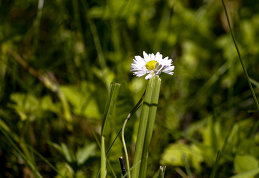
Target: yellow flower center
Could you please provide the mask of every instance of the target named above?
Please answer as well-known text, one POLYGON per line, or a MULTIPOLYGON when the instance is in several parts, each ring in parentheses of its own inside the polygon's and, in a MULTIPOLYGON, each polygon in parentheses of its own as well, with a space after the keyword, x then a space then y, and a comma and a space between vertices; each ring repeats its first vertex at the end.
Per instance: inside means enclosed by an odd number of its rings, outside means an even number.
POLYGON ((148 70, 154 70, 156 65, 157 61, 153 60, 150 61, 145 64, 147 65, 145 65, 148 70))

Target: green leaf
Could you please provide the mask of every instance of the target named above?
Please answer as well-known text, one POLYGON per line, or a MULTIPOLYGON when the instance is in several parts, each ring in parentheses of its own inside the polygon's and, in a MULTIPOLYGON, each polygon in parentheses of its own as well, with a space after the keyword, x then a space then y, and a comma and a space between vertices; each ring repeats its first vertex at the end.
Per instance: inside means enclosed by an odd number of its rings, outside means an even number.
POLYGON ((78 86, 69 85, 65 86, 61 86, 60 89, 64 96, 71 105, 72 105, 74 114, 83 115, 87 117, 96 118, 100 118, 100 114, 96 99, 96 98, 93 94, 94 89, 95 91, 95 86, 90 83, 83 82, 78 86))
POLYGON ((62 152, 68 162, 72 162, 72 157, 71 153, 66 145, 67 144, 61 143, 61 146, 62 152))
POLYGON ((72 155, 66 144, 62 143, 60 144, 62 145, 59 145, 55 143, 49 142, 50 145, 56 149, 62 154, 63 154, 67 162, 71 163, 72 161, 72 155))
POLYGON ((259 174, 259 168, 255 168, 255 169, 250 170, 236 175, 231 177, 232 178, 248 178, 253 177, 259 174))
POLYGON ((82 148, 79 149, 76 155, 76 157, 78 165, 80 165, 84 164, 87 159, 92 156, 95 155, 96 151, 96 144, 92 143, 93 144, 87 144, 82 148))
POLYGON ((185 160, 189 162, 190 161, 194 167, 198 170, 200 170, 200 163, 205 160, 204 159, 202 155, 202 150, 200 150, 197 146, 193 144, 189 146, 182 143, 173 143, 175 144, 170 144, 165 150, 162 156, 161 163, 161 164, 165 165, 180 166, 185 166, 185 160))
POLYGON ((249 155, 237 155, 234 160, 234 167, 238 174, 239 173, 244 173, 242 172, 248 171, 253 169, 258 168, 258 160, 255 158, 249 155))
POLYGON ((107 136, 108 136, 112 127, 112 125, 111 123, 114 116, 114 111, 118 95, 119 94, 120 84, 116 83, 111 83, 111 85, 110 94, 106 105, 104 117, 103 122, 102 131, 102 135, 107 136))
POLYGON ((34 95, 30 94, 26 95, 26 94, 19 93, 15 93, 11 95, 11 100, 16 104, 11 104, 10 106, 15 110, 23 121, 28 119, 33 120, 34 120, 35 116, 36 115, 40 112, 39 103, 39 101, 34 95))
POLYGON ((56 103, 53 103, 53 102, 50 96, 46 95, 48 96, 44 96, 41 100, 41 108, 46 111, 51 111, 55 113, 58 113, 60 109, 56 103))

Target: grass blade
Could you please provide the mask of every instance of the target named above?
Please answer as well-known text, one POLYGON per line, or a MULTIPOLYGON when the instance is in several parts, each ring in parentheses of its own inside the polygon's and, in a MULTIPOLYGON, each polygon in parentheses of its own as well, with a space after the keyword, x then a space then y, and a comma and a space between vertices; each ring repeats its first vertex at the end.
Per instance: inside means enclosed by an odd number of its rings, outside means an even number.
POLYGON ((21 157, 24 161, 27 166, 31 169, 35 176, 35 177, 40 178, 42 177, 38 170, 37 169, 36 165, 32 160, 32 158, 24 153, 24 149, 27 149, 26 144, 22 141, 16 140, 14 139, 18 138, 18 137, 12 134, 7 126, 2 122, 1 121, 0 130, 4 136, 6 140, 4 140, 10 147, 14 149, 14 152, 17 157, 21 157), (24 148, 22 149, 20 147, 24 148), (3 126, 4 124, 4 128, 3 126))
POLYGON ((106 176, 106 161, 105 146, 105 140, 104 136, 102 136, 101 143, 101 178, 105 178, 106 176))
POLYGON ((110 132, 111 126, 112 118, 114 113, 114 109, 116 104, 117 98, 119 93, 120 85, 119 83, 111 83, 110 95, 109 96, 105 110, 104 119, 103 118, 102 135, 104 136, 108 136, 110 132))
POLYGON ((251 83, 250 78, 248 74, 244 63, 241 57, 241 55, 239 51, 239 49, 236 42, 233 32, 231 27, 229 18, 227 10, 225 4, 224 0, 222 0, 222 2, 224 9, 228 24, 232 38, 233 41, 238 55, 238 57, 242 66, 245 76, 250 88, 252 95, 258 111, 259 111, 259 104, 253 88, 251 83))

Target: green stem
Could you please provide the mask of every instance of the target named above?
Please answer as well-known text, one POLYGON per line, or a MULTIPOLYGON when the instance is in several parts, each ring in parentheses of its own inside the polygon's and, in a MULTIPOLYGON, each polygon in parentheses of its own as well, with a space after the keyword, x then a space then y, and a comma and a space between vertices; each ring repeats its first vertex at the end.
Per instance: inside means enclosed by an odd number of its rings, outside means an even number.
POLYGON ((105 140, 104 136, 102 136, 101 141, 101 178, 105 178, 106 176, 106 162, 105 147, 105 140))
MULTIPOLYGON (((142 103, 143 99, 145 95, 145 91, 142 96, 138 102, 130 112, 127 117, 128 118, 125 118, 129 120, 133 115, 140 107, 142 103)), ((106 154, 108 158, 108 156, 109 152, 114 143, 120 134, 122 130, 122 127, 117 134, 115 138, 112 142, 108 149, 107 150, 106 154)))
POLYGON ((159 96, 160 89, 161 83, 161 79, 157 76, 154 77, 154 85, 152 93, 150 106, 149 111, 148 120, 145 137, 143 151, 142 155, 142 159, 140 167, 139 177, 141 178, 145 178, 146 176, 147 165, 148 153, 151 140, 154 126, 156 114, 157 107, 159 96))
MULTIPOLYGON (((125 133, 124 131, 126 126, 127 121, 131 118, 134 113, 138 110, 142 103, 143 99, 145 95, 145 91, 141 98, 131 111, 128 115, 124 122, 122 127, 120 131, 122 132, 122 141, 125 154, 128 174, 129 178, 131 177, 130 170, 128 155, 125 139, 124 134, 125 136, 124 132, 125 133)), ((118 136, 116 136, 115 141, 117 137, 118 136)), ((113 142, 112 145, 114 142, 113 140, 113 142)))
POLYGON ((143 99, 145 95, 145 92, 144 92, 141 98, 131 111, 128 115, 124 122, 121 130, 122 132, 122 141, 125 153, 126 159, 127 169, 129 178, 131 177, 130 170, 129 161, 128 156, 127 149, 124 136, 124 132, 126 125, 127 121, 131 118, 134 113, 138 110, 142 103, 143 99))
POLYGON ((142 109, 141 114, 139 126, 137 139, 135 152, 134 156, 133 167, 132 177, 135 178, 137 178, 139 174, 140 166, 140 164, 139 164, 141 161, 143 148, 145 137, 148 119, 149 111, 150 106, 149 105, 151 102, 152 93, 154 85, 154 77, 148 81, 148 82, 145 95, 142 109))
POLYGON ((238 56, 244 72, 245 76, 250 88, 252 95, 258 111, 259 111, 259 104, 253 88, 251 83, 250 78, 246 69, 245 64, 244 64, 240 54, 238 46, 237 46, 235 38, 231 27, 229 18, 227 10, 225 4, 224 0, 222 0, 222 2, 224 9, 228 24, 232 38, 233 41, 237 52, 238 56))
POLYGON ((122 141, 125 154, 126 160, 127 173, 128 172, 127 174, 129 178, 131 178, 130 170, 129 161, 127 149, 124 136, 124 132, 126 124, 128 120, 128 118, 126 119, 125 120, 123 124, 122 131, 122 141))

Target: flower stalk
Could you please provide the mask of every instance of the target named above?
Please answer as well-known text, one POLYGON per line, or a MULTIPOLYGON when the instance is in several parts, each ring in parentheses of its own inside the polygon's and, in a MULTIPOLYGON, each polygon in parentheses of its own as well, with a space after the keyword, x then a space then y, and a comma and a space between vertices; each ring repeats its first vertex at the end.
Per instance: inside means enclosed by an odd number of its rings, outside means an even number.
POLYGON ((125 154, 126 160, 127 173, 129 178, 131 178, 131 176, 129 162, 128 154, 125 140, 124 136, 124 132, 126 125, 126 124, 128 120, 128 118, 124 121, 122 129, 122 141, 125 154))
MULTIPOLYGON (((131 65, 131 69, 132 73, 138 77, 145 76, 145 79, 148 80, 146 91, 141 113, 137 139, 132 169, 133 169, 132 174, 133 178, 146 178, 146 173, 148 157, 148 151, 152 136, 154 125, 157 107, 159 96, 161 81, 159 76, 162 72, 170 75, 174 75, 174 67, 172 63, 172 59, 168 57, 163 58, 163 56, 158 52, 155 54, 147 54, 144 50, 143 54, 143 58, 139 56, 135 56, 131 65)), ((127 151, 125 148, 125 152, 127 151)))
POLYGON ((137 139, 135 152, 134 156, 133 167, 132 178, 143 176, 147 173, 142 173, 143 171, 146 172, 147 162, 148 148, 151 140, 156 111, 160 88, 160 85, 161 81, 159 77, 160 76, 155 75, 149 80, 147 85, 146 92, 142 108, 139 126, 137 139))
POLYGON ((154 86, 151 98, 151 102, 149 108, 149 113, 148 120, 145 137, 143 150, 140 168, 141 172, 140 170, 139 177, 141 178, 145 178, 146 176, 147 165, 148 155, 149 148, 152 136, 155 120, 156 116, 156 112, 158 103, 160 88, 161 84, 161 80, 158 76, 154 76, 154 86))

